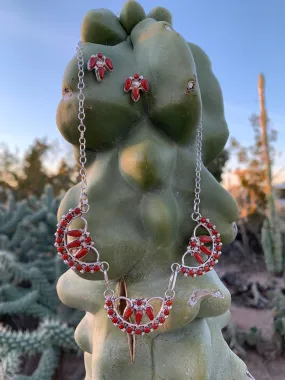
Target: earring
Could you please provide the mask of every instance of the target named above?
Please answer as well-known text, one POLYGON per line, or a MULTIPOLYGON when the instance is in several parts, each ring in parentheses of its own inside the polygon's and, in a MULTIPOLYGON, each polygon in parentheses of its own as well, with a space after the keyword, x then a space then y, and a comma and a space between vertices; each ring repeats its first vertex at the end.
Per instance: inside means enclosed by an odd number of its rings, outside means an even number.
POLYGON ((149 86, 148 81, 138 74, 134 74, 133 78, 132 76, 131 76, 126 79, 124 86, 124 91, 127 92, 131 91, 131 96, 133 101, 136 102, 140 99, 140 90, 146 93, 148 92, 149 88, 149 86))
POLYGON ((113 66, 112 61, 101 53, 97 53, 96 55, 92 55, 88 61, 87 64, 87 69, 90 71, 94 69, 95 71, 96 77, 99 82, 104 79, 106 69, 107 70, 113 72, 113 66))

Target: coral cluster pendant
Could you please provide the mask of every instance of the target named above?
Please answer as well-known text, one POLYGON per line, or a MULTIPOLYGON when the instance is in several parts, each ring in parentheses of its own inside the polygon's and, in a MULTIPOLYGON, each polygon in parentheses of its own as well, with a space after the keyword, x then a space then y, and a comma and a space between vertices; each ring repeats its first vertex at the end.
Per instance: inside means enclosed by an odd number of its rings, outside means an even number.
POLYGON ((127 92, 131 91, 131 97, 134 102, 137 102, 140 98, 140 91, 147 93, 149 89, 149 85, 147 80, 142 76, 138 74, 134 74, 134 76, 131 76, 126 79, 124 87, 124 91, 127 92))
POLYGON ((120 330, 129 334, 142 335, 147 334, 157 329, 164 324, 170 313, 173 301, 172 302, 173 297, 164 296, 164 298, 158 297, 153 297, 149 299, 144 298, 132 299, 125 297, 106 297, 105 303, 105 307, 108 317, 116 327, 120 329, 120 330), (118 304, 123 300, 126 304, 123 314, 121 315, 118 310, 118 304), (159 312, 155 314, 153 304, 152 306, 153 301, 157 301, 161 304, 159 312))
POLYGON ((97 53, 96 55, 92 55, 88 61, 87 64, 87 69, 90 71, 94 70, 95 72, 96 77, 99 82, 104 79, 105 74, 105 70, 113 72, 113 65, 112 61, 101 53, 97 53))

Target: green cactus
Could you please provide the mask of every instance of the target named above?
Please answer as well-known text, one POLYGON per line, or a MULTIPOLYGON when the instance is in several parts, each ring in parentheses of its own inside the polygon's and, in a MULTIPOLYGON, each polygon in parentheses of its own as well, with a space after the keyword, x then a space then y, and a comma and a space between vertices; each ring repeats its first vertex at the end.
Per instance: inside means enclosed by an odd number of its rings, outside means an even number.
POLYGON ((56 293, 56 283, 59 277, 66 269, 56 254, 54 246, 54 227, 56 223, 56 214, 60 199, 54 199, 52 189, 48 186, 41 199, 33 197, 21 202, 15 202, 12 193, 10 193, 7 207, 0 206, 1 213, 0 238, 0 321, 2 316, 10 317, 17 316, 25 316, 37 320, 40 324, 37 330, 29 332, 11 331, 8 325, 0 328, 0 350, 2 354, 0 362, 0 378, 17 380, 34 379, 51 380, 59 362, 59 357, 62 350, 78 351, 74 341, 74 328, 82 318, 83 313, 69 308, 61 304, 56 293), (32 376, 20 375, 21 368, 19 364, 21 355, 25 353, 41 353, 41 359, 37 368, 32 376), (67 326, 64 322, 68 322, 67 326))
MULTIPOLYGON (((93 73, 85 68, 85 114, 89 200, 90 212, 86 214, 89 229, 104 260, 110 263, 109 279, 117 294, 121 294, 126 283, 128 297, 163 295, 166 291, 171 262, 179 262, 195 225, 192 219, 195 175, 196 133, 199 122, 203 114, 203 158, 201 191, 201 212, 215 222, 224 243, 229 243, 236 237, 233 222, 239 217, 236 203, 205 167, 223 150, 229 135, 224 116, 221 88, 212 72, 210 60, 199 47, 186 41, 171 26, 172 19, 168 10, 158 7, 146 15, 138 3, 131 0, 124 5, 119 17, 106 10, 93 10, 87 13, 81 29, 82 49, 85 65, 92 54, 100 52, 113 60, 114 72, 108 72, 102 82, 98 83, 93 73), (150 87, 148 93, 142 93, 139 102, 133 103, 129 94, 123 91, 125 79, 135 73, 142 75, 148 80, 150 87), (186 91, 190 81, 194 82, 194 89, 186 91)), ((57 289, 61 300, 68 305, 87 312, 76 331, 76 341, 85 352, 86 380, 97 379, 195 379, 224 380, 249 378, 245 364, 228 348, 221 334, 230 304, 230 295, 214 271, 205 276, 178 280, 175 302, 168 323, 158 331, 138 339, 128 339, 109 322, 104 309, 104 283, 99 274, 77 274, 69 269, 59 280, 57 289), (203 295, 192 307, 188 301, 197 290, 203 295), (136 350, 135 362, 132 366, 128 357, 129 348, 132 361, 136 350)), ((78 74, 76 55, 67 66, 63 80, 63 94, 70 93, 60 101, 57 112, 57 125, 64 138, 73 145, 76 159, 79 155, 77 82, 78 74)), ((58 218, 78 204, 80 189, 78 185, 70 189, 61 203, 58 218)))

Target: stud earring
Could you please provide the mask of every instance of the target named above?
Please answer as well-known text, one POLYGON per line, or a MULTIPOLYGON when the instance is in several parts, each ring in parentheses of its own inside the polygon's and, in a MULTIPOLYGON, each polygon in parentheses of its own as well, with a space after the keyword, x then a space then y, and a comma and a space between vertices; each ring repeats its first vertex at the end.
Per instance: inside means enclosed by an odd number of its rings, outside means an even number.
POLYGON ((134 74, 134 76, 131 76, 126 79, 124 86, 124 91, 127 92, 131 91, 131 96, 133 101, 136 102, 140 99, 140 91, 147 93, 149 89, 149 86, 148 81, 138 74, 134 74))
POLYGON ((104 79, 106 69, 107 70, 112 72, 113 70, 113 66, 112 61, 101 53, 97 53, 96 55, 92 55, 88 61, 87 64, 87 69, 90 71, 95 70, 96 77, 99 82, 104 79))

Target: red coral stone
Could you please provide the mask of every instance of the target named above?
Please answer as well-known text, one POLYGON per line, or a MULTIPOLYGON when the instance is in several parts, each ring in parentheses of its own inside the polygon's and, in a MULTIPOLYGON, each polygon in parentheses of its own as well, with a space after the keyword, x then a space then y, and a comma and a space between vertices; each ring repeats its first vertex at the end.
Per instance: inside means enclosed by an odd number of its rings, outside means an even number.
POLYGON ((94 269, 95 272, 98 272, 100 270, 100 266, 99 265, 95 265, 93 269, 94 269))
POLYGON ((81 265, 77 265, 76 268, 79 272, 80 271, 82 270, 82 266, 81 265))
POLYGON ((182 267, 181 269, 181 273, 184 273, 182 274, 186 273, 186 268, 182 267))
POLYGON ((202 243, 208 243, 212 242, 212 238, 209 236, 200 236, 199 239, 202 243))
POLYGON ((135 315, 136 321, 136 323, 139 325, 141 322, 143 315, 142 311, 141 310, 137 310, 136 313, 136 317, 135 315))
POLYGON ((152 326, 152 327, 155 331, 159 326, 157 323, 153 323, 152 326))
POLYGON ((146 314, 151 321, 154 319, 154 315, 152 307, 147 307, 146 310, 146 314))
POLYGON ((220 243, 221 241, 221 240, 218 236, 215 240, 216 243, 220 243))
POLYGON ((105 61, 105 63, 108 69, 111 71, 113 70, 113 66, 112 61, 108 58, 106 58, 105 61))
POLYGON ((63 254, 62 257, 63 260, 67 260, 68 258, 68 254, 63 254))
POLYGON ((221 258, 220 257, 220 255, 216 253, 215 255, 214 253, 214 258, 217 259, 221 258))
POLYGON ((140 306, 142 305, 142 300, 138 299, 136 302, 137 305, 140 306))
POLYGON ((210 248, 209 250, 206 246, 202 246, 201 244, 200 249, 203 253, 204 253, 209 256, 211 255, 211 253, 210 248))
POLYGON ((138 101, 140 97, 139 90, 139 88, 135 87, 132 89, 132 98, 134 101, 138 101))
POLYGON ((191 241, 190 244, 191 247, 196 247, 196 242, 195 241, 191 241))
POLYGON ((139 77, 140 75, 136 73, 136 75, 135 73, 133 77, 135 78, 133 79, 139 79, 139 77))
POLYGON ((82 233, 82 231, 80 230, 75 229, 73 230, 69 230, 67 233, 68 236, 75 237, 81 237, 82 233))
POLYGON ((210 264, 212 267, 215 266, 215 262, 216 261, 212 260, 211 259, 210 264))
POLYGON ((190 270, 189 273, 189 275, 193 277, 195 275, 195 271, 194 270, 190 270))
POLYGON ((69 267, 73 267, 74 265, 74 263, 75 262, 71 261, 68 263, 69 267))
POLYGON ((169 315, 169 310, 167 309, 164 310, 164 315, 168 315, 167 316, 169 315))
POLYGON ((74 209, 74 213, 77 215, 81 213, 81 209, 78 207, 74 209))
POLYGON ((203 264, 204 262, 204 261, 200 254, 196 252, 194 254, 195 259, 200 263, 203 264))
POLYGON ((141 335, 141 331, 142 333, 141 329, 136 329, 135 332, 136 335, 141 335))
POLYGON ((109 309, 107 312, 109 316, 110 314, 110 316, 114 314, 114 310, 113 309, 109 309))
POLYGON ((203 273, 204 272, 200 269, 197 271, 197 275, 202 275, 203 273))
POLYGON ((97 61, 97 57, 91 57, 88 62, 89 70, 95 69, 94 68, 96 65, 97 61))
POLYGON ((151 331, 149 327, 145 327, 144 332, 146 333, 150 333, 150 331, 151 331))
POLYGON ((65 250, 66 249, 62 246, 59 246, 57 249, 57 250, 59 253, 63 253, 65 250))
POLYGON ((69 221, 73 218, 72 214, 68 213, 66 216, 66 219, 70 220, 69 221))
POLYGON ((166 305, 169 306, 173 305, 172 304, 172 302, 173 301, 170 300, 166 301, 166 305))
POLYGON ((217 247, 216 245, 216 250, 219 251, 221 251, 222 247, 218 245, 217 247))
POLYGON ((112 307, 112 303, 113 304, 111 300, 106 300, 105 304, 110 307, 111 305, 112 307))
POLYGON ((101 80, 103 79, 105 74, 105 70, 104 67, 100 66, 98 69, 98 73, 101 80))
POLYGON ((127 326, 126 332, 130 334, 131 332, 132 334, 133 328, 129 326, 128 328, 127 326))
POLYGON ((149 87, 148 82, 146 79, 142 79, 141 81, 141 85, 142 89, 146 92, 148 92, 149 87))
POLYGON ((85 241, 86 243, 90 243, 92 240, 90 236, 89 236, 87 237, 86 237, 85 241))
POLYGON ((67 224, 68 223, 64 220, 62 220, 60 224, 61 226, 65 227, 67 224))
POLYGON ((58 235, 64 234, 62 233, 64 232, 63 229, 59 228, 57 231, 58 235))
POLYGON ((91 270, 89 266, 86 266, 85 268, 85 272, 87 272, 87 273, 91 271, 89 270, 91 270))
POLYGON ((118 321, 118 318, 117 317, 113 317, 112 320, 112 321, 115 325, 118 321))
POLYGON ((101 59, 103 58, 103 54, 99 52, 98 54, 97 52, 97 56, 100 60, 101 59))
POLYGON ((200 222, 204 224, 205 222, 206 224, 206 218, 204 217, 203 216, 200 220, 200 222))
POLYGON ((209 272, 210 268, 207 266, 204 267, 205 272, 209 272))
POLYGON ((76 248, 81 246, 81 242, 78 240, 73 240, 73 241, 67 244, 67 248, 69 249, 72 248, 76 248))
POLYGON ((62 241, 62 238, 58 237, 57 239, 56 237, 56 241, 59 245, 62 241))
POLYGON ((165 318, 163 317, 159 317, 159 321, 160 323, 164 323, 165 322, 165 318))
POLYGON ((124 323, 120 323, 118 326, 120 330, 121 328, 121 330, 125 328, 125 327, 124 323))
POLYGON ((131 78, 127 78, 125 82, 124 90, 127 91, 129 91, 132 85, 132 80, 131 78))
POLYGON ((78 260, 79 259, 87 255, 88 251, 88 249, 86 248, 82 248, 79 252, 77 252, 75 256, 78 260))
POLYGON ((133 309, 130 307, 129 307, 125 309, 123 316, 124 319, 127 320, 130 318, 133 313, 133 309))
POLYGON ((215 235, 218 235, 219 232, 215 229, 211 232, 215 235))
POLYGON ((213 224, 212 223, 209 223, 207 224, 208 228, 211 228, 209 229, 213 228, 213 224))

